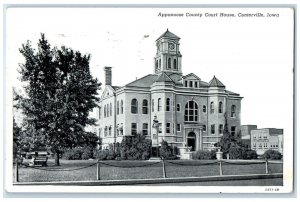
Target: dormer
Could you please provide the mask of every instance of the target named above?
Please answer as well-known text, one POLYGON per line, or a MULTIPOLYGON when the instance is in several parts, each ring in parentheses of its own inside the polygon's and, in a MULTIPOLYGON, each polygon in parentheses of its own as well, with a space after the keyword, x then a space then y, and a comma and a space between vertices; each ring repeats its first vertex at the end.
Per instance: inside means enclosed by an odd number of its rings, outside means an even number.
POLYGON ((187 75, 182 77, 182 81, 183 87, 192 88, 198 88, 200 87, 200 83, 201 79, 199 77, 192 73, 191 73, 187 75))

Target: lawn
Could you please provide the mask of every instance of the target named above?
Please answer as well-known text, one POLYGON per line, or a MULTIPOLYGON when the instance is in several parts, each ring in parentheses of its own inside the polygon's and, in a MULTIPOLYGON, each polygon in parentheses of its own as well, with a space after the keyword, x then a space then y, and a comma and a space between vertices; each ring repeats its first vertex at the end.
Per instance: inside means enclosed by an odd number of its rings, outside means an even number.
MULTIPOLYGON (((95 164, 97 160, 61 160, 61 166, 55 166, 54 162, 51 158, 48 162, 48 167, 41 167, 31 168, 19 166, 19 182, 67 181, 81 181, 96 180, 97 167, 95 164)), ((162 178, 163 174, 162 164, 161 162, 154 164, 156 162, 148 161, 106 161, 102 163, 117 166, 119 167, 114 167, 102 164, 100 168, 101 178, 103 180, 130 179, 162 178), (132 166, 140 166, 138 167, 130 167, 132 166)), ((209 164, 216 161, 204 160, 199 161, 185 160, 178 160, 176 161, 170 161, 165 163, 167 177, 189 177, 212 176, 219 175, 219 164, 203 165, 199 164, 209 164)), ((265 164, 245 164, 240 165, 223 163, 222 167, 223 171, 223 175, 257 174, 265 174, 265 164)), ((269 173, 282 173, 282 164, 269 164, 269 173)))

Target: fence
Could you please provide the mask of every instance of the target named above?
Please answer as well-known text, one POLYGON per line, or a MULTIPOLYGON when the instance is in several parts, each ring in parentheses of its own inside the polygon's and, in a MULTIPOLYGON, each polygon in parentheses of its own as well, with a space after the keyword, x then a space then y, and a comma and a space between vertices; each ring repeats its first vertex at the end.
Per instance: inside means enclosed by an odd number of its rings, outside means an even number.
MULTIPOLYGON (((195 160, 185 161, 175 160, 173 161, 163 160, 160 161, 152 162, 151 161, 145 162, 138 162, 139 165, 129 165, 123 164, 117 161, 113 162, 102 161, 98 161, 92 164, 80 167, 67 169, 52 168, 44 167, 32 167, 24 164, 20 164, 27 168, 48 171, 64 172, 80 170, 95 166, 96 166, 96 179, 101 181, 101 168, 105 166, 108 167, 114 167, 122 169, 123 168, 136 168, 149 167, 155 165, 161 168, 161 178, 168 178, 168 173, 167 168, 172 166, 183 167, 193 166, 197 167, 213 165, 217 165, 218 167, 219 176, 224 176, 223 170, 225 165, 242 165, 261 164, 265 164, 265 174, 269 174, 270 172, 269 170, 270 164, 281 164, 283 163, 278 161, 258 160, 215 160, 207 161, 195 160)), ((19 182, 19 166, 16 162, 15 171, 15 182, 19 182)))

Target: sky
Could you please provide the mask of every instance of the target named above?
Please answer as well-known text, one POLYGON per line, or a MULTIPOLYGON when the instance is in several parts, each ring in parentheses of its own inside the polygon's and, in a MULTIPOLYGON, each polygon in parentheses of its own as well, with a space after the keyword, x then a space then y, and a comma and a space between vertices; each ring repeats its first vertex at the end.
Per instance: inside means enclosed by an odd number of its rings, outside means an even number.
POLYGON ((92 74, 104 84, 104 66, 112 66, 112 83, 117 86, 121 86, 153 72, 153 59, 156 51, 155 40, 167 29, 181 38, 180 43, 180 49, 182 56, 182 70, 184 75, 194 72, 202 81, 209 82, 215 76, 226 85, 226 89, 240 94, 243 98, 242 102, 241 123, 256 125, 260 128, 284 128, 284 134, 291 138, 293 133, 293 13, 291 9, 269 8, 172 8, 69 8, 8 8, 6 15, 6 64, 9 80, 14 87, 21 88, 22 85, 18 79, 18 64, 24 62, 19 50, 22 44, 29 40, 35 45, 40 37, 40 33, 45 33, 46 37, 53 46, 66 46, 86 54, 91 54, 90 66, 92 74), (236 17, 160 17, 158 13, 178 13, 208 14, 233 13, 236 17), (266 16, 270 13, 279 15, 279 17, 237 17, 241 13, 262 13, 266 16))

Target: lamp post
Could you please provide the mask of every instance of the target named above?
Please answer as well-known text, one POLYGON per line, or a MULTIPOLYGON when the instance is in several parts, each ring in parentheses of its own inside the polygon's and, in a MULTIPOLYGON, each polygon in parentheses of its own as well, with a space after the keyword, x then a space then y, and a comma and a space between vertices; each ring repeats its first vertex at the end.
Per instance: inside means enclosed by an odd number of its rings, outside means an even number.
POLYGON ((154 118, 152 128, 156 129, 154 131, 154 133, 152 133, 152 149, 151 156, 154 157, 158 157, 158 139, 159 127, 159 123, 157 119, 157 117, 155 114, 154 118))

